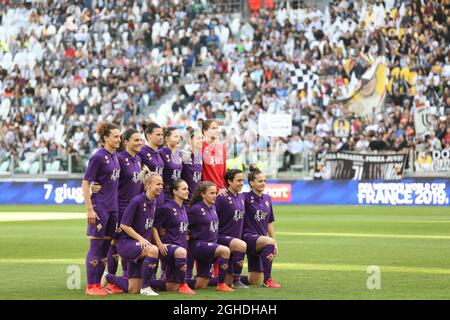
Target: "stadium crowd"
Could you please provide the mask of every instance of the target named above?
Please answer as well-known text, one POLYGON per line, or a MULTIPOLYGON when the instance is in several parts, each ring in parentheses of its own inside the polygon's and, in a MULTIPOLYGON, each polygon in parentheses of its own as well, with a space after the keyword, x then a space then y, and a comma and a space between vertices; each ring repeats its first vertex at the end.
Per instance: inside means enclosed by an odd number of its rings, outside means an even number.
POLYGON ((295 160, 295 156, 305 151, 320 154, 331 151, 346 150, 362 151, 375 150, 407 151, 411 149, 426 150, 450 148, 450 98, 449 5, 447 1, 427 1, 424 6, 418 1, 332 1, 325 13, 312 6, 291 10, 254 10, 247 21, 228 14, 205 15, 197 1, 171 0, 159 4, 155 1, 79 1, 71 5, 64 1, 42 1, 26 4, 3 0, 0 15, 0 96, 1 102, 0 161, 15 154, 25 172, 38 155, 45 155, 48 160, 64 159, 67 154, 75 154, 78 159, 87 158, 99 144, 92 125, 100 119, 107 119, 123 127, 139 127, 137 117, 143 109, 177 84, 179 94, 159 125, 182 128, 195 124, 201 119, 217 119, 226 127, 230 158, 239 153, 246 147, 253 151, 271 144, 257 135, 258 118, 261 113, 290 113, 293 117, 293 134, 282 141, 285 154, 283 169, 287 169, 295 160), (349 111, 338 99, 347 93, 352 76, 360 77, 380 54, 387 58, 388 80, 385 110, 371 118, 361 117, 349 111), (318 70, 320 86, 298 91, 291 84, 288 66, 296 60, 318 70), (415 108, 423 104, 431 106, 432 114, 430 133, 416 137, 414 119, 415 108), (338 138, 333 130, 333 120, 344 116, 350 123, 350 135, 338 138), (377 40, 377 33, 382 34, 384 46, 377 40), (196 71, 195 65, 202 66, 200 73, 196 71))

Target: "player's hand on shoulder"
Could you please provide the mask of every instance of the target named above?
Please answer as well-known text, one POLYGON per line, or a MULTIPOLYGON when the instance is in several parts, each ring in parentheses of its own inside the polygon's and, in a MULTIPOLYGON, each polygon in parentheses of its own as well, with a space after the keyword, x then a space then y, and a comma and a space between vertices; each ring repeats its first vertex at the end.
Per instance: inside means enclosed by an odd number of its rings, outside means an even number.
POLYGON ((91 185, 91 188, 90 189, 92 194, 94 194, 98 193, 101 189, 102 188, 101 185, 95 182, 91 185))

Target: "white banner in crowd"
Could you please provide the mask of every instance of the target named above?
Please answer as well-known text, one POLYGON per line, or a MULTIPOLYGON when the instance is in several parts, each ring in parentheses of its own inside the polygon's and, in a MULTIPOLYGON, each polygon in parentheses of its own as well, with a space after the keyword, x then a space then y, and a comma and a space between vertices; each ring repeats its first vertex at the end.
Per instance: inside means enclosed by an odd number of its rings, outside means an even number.
POLYGON ((450 172, 450 149, 445 149, 443 150, 434 150, 431 152, 416 152, 415 163, 415 168, 417 172, 450 172))
POLYGON ((429 131, 431 127, 431 118, 432 114, 430 108, 426 106, 422 106, 424 107, 416 108, 414 116, 415 129, 417 137, 418 136, 422 136, 429 132, 429 131))
POLYGON ((292 134, 292 114, 261 114, 259 117, 258 127, 258 131, 259 135, 266 137, 286 137, 292 134))

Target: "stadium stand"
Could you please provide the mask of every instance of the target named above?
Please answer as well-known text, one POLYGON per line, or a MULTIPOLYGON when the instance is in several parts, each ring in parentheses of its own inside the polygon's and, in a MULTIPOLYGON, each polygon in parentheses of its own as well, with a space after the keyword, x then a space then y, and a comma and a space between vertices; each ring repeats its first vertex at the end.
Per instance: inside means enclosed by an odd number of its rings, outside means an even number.
POLYGON ((92 127, 101 119, 109 119, 123 128, 136 127, 143 119, 156 121, 161 125, 183 127, 197 124, 200 119, 217 119, 224 129, 231 159, 245 151, 250 154, 271 146, 272 141, 258 136, 258 119, 261 113, 288 113, 292 115, 293 135, 276 142, 282 149, 277 168, 283 171, 312 170, 313 164, 327 153, 345 150, 364 152, 379 150, 408 153, 415 158, 416 152, 450 149, 450 122, 449 5, 447 1, 427 1, 423 7, 416 1, 329 1, 321 11, 311 2, 295 1, 191 1, 187 0, 153 1, 78 1, 74 4, 63 1, 34 1, 26 2, 2 1, 0 17, 0 116, 2 123, 0 133, 0 172, 35 174, 50 171, 82 172, 88 157, 99 143, 92 127), (363 112, 355 106, 373 93, 379 95, 384 107, 368 113, 363 112), (426 107, 428 129, 418 136, 417 110, 426 107), (340 134, 335 122, 342 118, 348 132, 340 134), (154 113, 147 114, 148 106, 157 106, 154 113), (164 93, 171 93, 162 101, 164 93))

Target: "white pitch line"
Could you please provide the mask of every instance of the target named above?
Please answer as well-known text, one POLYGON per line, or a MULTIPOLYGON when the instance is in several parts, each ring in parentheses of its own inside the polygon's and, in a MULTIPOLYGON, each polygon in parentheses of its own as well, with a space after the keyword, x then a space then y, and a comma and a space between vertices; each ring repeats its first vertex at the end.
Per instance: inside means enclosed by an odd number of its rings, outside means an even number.
POLYGON ((412 235, 404 234, 370 234, 348 233, 318 233, 296 232, 284 232, 280 231, 282 232, 277 232, 277 235, 290 236, 306 236, 329 237, 353 237, 358 238, 356 237, 367 238, 383 238, 406 239, 431 239, 446 240, 450 240, 450 236, 440 235, 426 235, 410 234, 412 235))
POLYGON ((28 212, 0 212, 0 222, 28 221, 34 221, 57 220, 61 220, 82 219, 86 219, 86 213, 71 213, 63 212, 59 213, 53 212, 54 213, 42 212, 36 212, 32 213, 28 212))

